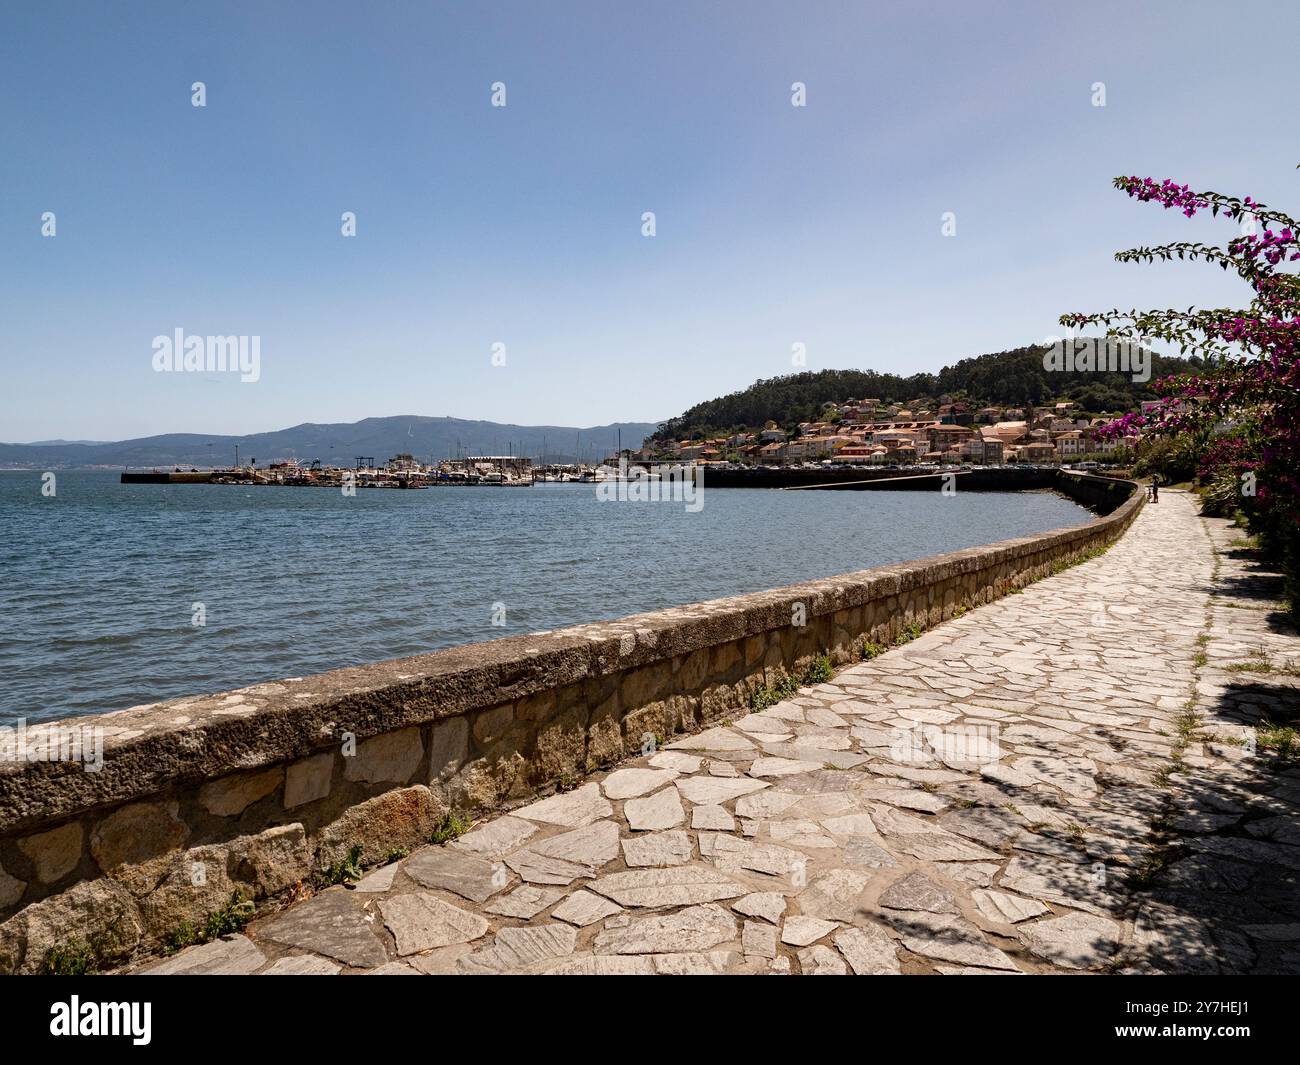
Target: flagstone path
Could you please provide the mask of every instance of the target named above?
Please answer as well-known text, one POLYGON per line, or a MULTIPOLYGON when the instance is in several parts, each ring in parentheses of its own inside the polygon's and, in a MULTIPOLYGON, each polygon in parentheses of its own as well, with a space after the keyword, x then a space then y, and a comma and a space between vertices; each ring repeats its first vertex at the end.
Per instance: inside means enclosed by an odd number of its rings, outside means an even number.
POLYGON ((431 846, 366 875, 354 888, 335 887, 251 924, 245 934, 187 950, 143 969, 157 973, 582 974, 1008 974, 1058 972, 1300 972, 1300 768, 1270 747, 1281 735, 1268 729, 1300 714, 1300 637, 1281 617, 1277 576, 1259 566, 1226 522, 1201 519, 1189 495, 1166 490, 1109 552, 946 624, 770 708, 684 738, 564 792, 481 823, 449 846, 431 846))

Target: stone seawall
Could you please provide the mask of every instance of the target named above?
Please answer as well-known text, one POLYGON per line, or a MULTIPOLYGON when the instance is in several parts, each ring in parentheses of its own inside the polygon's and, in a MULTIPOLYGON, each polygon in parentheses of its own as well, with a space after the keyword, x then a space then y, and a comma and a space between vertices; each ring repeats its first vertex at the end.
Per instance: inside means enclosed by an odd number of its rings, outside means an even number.
POLYGON ((1059 490, 1109 513, 1077 527, 772 590, 543 633, 459 647, 430 654, 30 727, 24 741, 30 750, 103 735, 103 764, 96 773, 71 760, 0 762, 0 972, 38 972, 53 948, 84 945, 106 966, 158 947, 185 922, 199 923, 237 891, 255 900, 284 893, 360 847, 364 865, 427 842, 449 811, 477 815, 533 798, 671 735, 741 713, 755 689, 801 673, 820 655, 840 666, 860 659, 864 643, 886 644, 1027 584, 1116 540, 1143 506, 1135 483, 1060 473, 1059 490))

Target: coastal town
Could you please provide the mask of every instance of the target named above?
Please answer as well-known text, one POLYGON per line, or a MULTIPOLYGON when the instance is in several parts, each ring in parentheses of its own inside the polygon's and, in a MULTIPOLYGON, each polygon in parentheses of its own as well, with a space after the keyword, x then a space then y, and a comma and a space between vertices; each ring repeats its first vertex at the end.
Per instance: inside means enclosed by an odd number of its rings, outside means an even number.
MULTIPOLYGON (((1117 463, 1128 457, 1124 442, 1100 437, 1098 430, 1114 419, 1084 414, 1070 399, 1039 408, 982 407, 944 395, 932 406, 922 399, 908 405, 865 399, 826 403, 818 419, 784 427, 770 420, 763 427, 722 435, 663 442, 652 440, 632 456, 635 461, 668 461, 781 467, 809 464, 897 466, 963 464, 971 465, 1117 463)), ((1143 411, 1156 404, 1142 402, 1143 411)))

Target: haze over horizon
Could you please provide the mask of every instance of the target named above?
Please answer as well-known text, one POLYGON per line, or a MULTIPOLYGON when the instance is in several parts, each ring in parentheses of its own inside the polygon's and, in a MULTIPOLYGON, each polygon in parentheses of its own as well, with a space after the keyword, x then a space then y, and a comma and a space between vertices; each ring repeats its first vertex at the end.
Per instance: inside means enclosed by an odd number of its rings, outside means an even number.
MULTIPOLYGON (((1132 267, 1112 262, 1116 249, 1176 239, 1222 242, 1227 225, 1130 202, 1109 184, 1120 172, 1165 177, 1289 207, 1298 199, 1295 149, 1261 101, 1291 97, 1297 76, 1286 62, 1257 62, 1243 79, 1219 9, 1205 2, 1147 8, 1106 0, 1069 9, 1010 3, 992 14, 947 1, 891 12, 833 3, 810 10, 779 3, 571 5, 545 10, 517 2, 374 10, 327 2, 307 10, 235 2, 215 10, 146 3, 116 9, 80 2, 0 13, 0 181, 7 192, 0 206, 0 439, 113 441, 174 432, 245 434, 417 408, 518 425, 593 425, 670 417, 698 401, 799 369, 856 368, 910 374, 1055 335, 1061 312, 1124 306, 1240 305, 1241 282, 1199 265, 1132 267), (153 371, 151 340, 179 328, 191 333, 261 337, 260 378, 153 371), (792 83, 806 84, 807 107, 791 107, 792 83), (355 211, 357 236, 341 236, 340 216, 355 211), (490 106, 493 83, 505 83, 507 107, 490 106), (205 83, 206 107, 192 107, 192 83, 205 83), (641 236, 645 211, 656 212, 656 236, 641 236), (56 214, 57 235, 42 236, 42 213, 56 214), (940 235, 944 212, 956 214, 956 236, 940 235), (793 344, 806 345, 807 366, 791 365, 793 344)), ((1290 39, 1300 22, 1296 9, 1246 2, 1235 19, 1265 39, 1290 39)))

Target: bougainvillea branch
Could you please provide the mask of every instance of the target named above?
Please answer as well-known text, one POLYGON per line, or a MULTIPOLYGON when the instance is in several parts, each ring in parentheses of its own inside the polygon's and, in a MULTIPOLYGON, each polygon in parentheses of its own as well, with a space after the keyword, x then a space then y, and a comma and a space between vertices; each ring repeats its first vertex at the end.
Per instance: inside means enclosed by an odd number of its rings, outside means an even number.
POLYGON ((1241 277, 1254 293, 1246 308, 1136 310, 1065 314, 1059 321, 1070 328, 1103 327, 1110 337, 1164 340, 1207 360, 1201 373, 1155 382, 1160 401, 1143 412, 1127 414, 1102 430, 1111 439, 1195 433, 1209 442, 1202 457, 1201 480, 1222 469, 1242 478, 1240 509, 1267 527, 1293 567, 1300 567, 1300 367, 1300 277, 1286 268, 1300 260, 1300 223, 1250 197, 1239 199, 1166 180, 1130 176, 1115 178, 1115 186, 1137 200, 1179 210, 1190 219, 1203 211, 1232 220, 1239 232, 1223 247, 1190 242, 1128 249, 1115 255, 1120 262, 1193 261, 1216 265, 1241 277))

